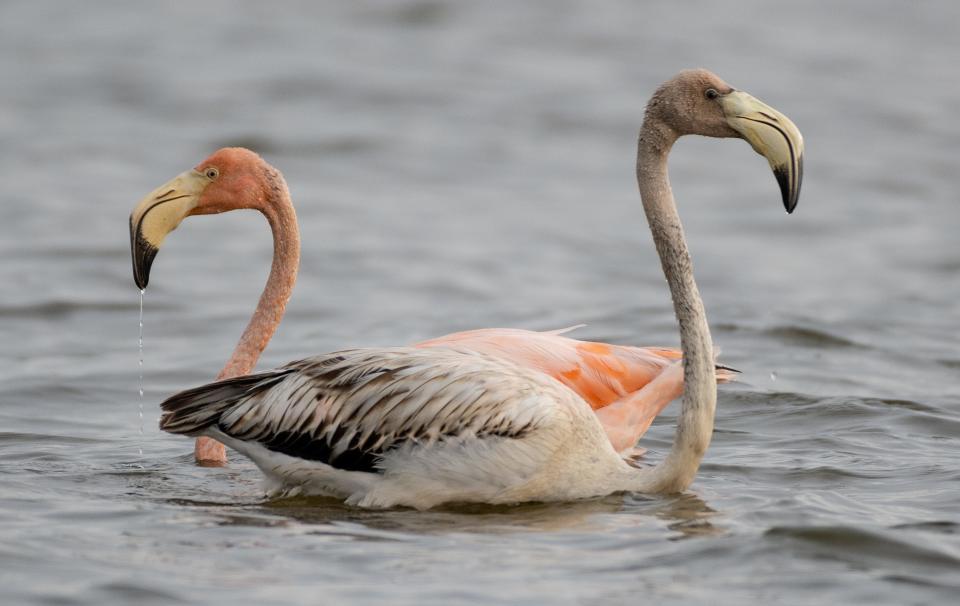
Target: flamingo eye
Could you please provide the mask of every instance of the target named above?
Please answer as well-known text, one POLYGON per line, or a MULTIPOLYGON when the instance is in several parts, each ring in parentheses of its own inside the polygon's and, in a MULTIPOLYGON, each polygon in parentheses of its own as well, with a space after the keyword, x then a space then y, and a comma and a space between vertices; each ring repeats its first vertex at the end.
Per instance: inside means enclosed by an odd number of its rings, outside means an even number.
POLYGON ((705 94, 706 98, 711 99, 716 99, 719 95, 718 91, 716 89, 710 88, 705 91, 705 94))
POLYGON ((213 167, 208 167, 204 172, 204 174, 208 179, 213 180, 219 176, 219 172, 217 168, 213 167))

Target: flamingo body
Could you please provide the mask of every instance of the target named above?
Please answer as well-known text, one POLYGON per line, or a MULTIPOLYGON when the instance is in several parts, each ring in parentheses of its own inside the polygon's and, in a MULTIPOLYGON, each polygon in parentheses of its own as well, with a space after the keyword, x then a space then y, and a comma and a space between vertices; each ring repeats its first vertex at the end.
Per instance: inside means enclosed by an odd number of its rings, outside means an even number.
POLYGON ((550 501, 583 498, 612 492, 631 469, 613 449, 590 406, 572 391, 545 374, 493 356, 448 347, 345 350, 297 361, 276 370, 220 381, 178 394, 163 403, 162 430, 217 439, 251 458, 266 475, 271 493, 333 496, 363 507, 409 506, 423 509, 447 502, 511 503, 531 500, 550 501))

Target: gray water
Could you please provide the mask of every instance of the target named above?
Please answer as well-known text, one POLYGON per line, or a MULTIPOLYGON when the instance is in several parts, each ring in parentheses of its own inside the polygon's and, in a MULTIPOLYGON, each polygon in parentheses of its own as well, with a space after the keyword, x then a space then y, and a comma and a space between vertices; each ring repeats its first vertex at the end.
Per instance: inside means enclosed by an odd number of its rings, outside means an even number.
MULTIPOLYGON (((3 604, 330 603, 452 604, 789 603, 927 604, 954 601, 960 586, 960 211, 957 204, 960 3, 952 2, 547 2, 43 2, 5 0, 0 6, 0 597, 3 604), (681 497, 622 495, 581 503, 366 512, 323 499, 268 501, 261 496, 258 470, 236 454, 225 469, 194 467, 188 441, 156 430, 157 402, 179 389, 212 380, 231 350, 265 280, 272 248, 265 221, 253 212, 189 219, 169 237, 154 266, 144 314, 144 436, 139 435, 137 323, 139 300, 130 269, 126 216, 144 194, 223 145, 247 145, 285 172, 297 206, 304 238, 301 276, 286 318, 259 367, 348 346, 403 344, 461 329, 498 326, 550 329, 584 322, 577 336, 620 343, 677 345, 677 329, 637 196, 633 172, 636 134, 648 94, 680 68, 703 65, 790 115, 806 136, 806 177, 798 211, 787 217, 767 164, 741 141, 688 139, 673 150, 671 174, 714 334, 725 362, 743 371, 741 383, 721 388, 715 437, 695 484, 681 497)), ((676 406, 657 422, 643 443, 655 461, 669 449, 676 406)))

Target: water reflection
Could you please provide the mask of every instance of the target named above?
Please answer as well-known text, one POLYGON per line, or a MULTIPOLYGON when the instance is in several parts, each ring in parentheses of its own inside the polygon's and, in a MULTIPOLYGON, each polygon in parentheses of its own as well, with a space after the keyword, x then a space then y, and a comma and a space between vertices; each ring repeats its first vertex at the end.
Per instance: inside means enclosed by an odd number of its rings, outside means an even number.
POLYGON ((711 521, 718 513, 694 493, 664 497, 650 497, 638 495, 615 495, 589 500, 561 503, 533 503, 514 505, 489 505, 473 504, 453 505, 426 511, 408 509, 364 510, 348 506, 335 499, 320 497, 298 497, 259 502, 241 502, 231 506, 215 500, 175 498, 165 500, 168 504, 204 510, 216 517, 218 525, 261 527, 303 525, 315 527, 308 532, 349 536, 365 539, 402 540, 404 535, 491 534, 526 532, 593 532, 615 526, 665 528, 674 533, 670 540, 721 535, 725 532, 711 521))
POLYGON ((626 495, 624 511, 630 513, 641 513, 666 523, 666 529, 677 533, 667 538, 673 540, 709 536, 721 536, 726 532, 723 528, 715 525, 712 520, 720 514, 695 493, 684 493, 684 494, 661 497, 642 495, 626 495))
POLYGON ((202 468, 194 466, 188 453, 169 458, 165 463, 155 462, 144 469, 125 464, 103 474, 120 478, 127 484, 125 492, 147 500, 212 516, 215 524, 225 526, 271 527, 311 526, 310 532, 392 540, 404 535, 489 534, 528 532, 592 532, 618 527, 665 529, 671 533, 667 538, 674 540, 686 538, 723 535, 726 530, 713 524, 718 512, 695 493, 661 496, 627 493, 580 501, 556 503, 529 503, 514 505, 457 504, 422 511, 411 509, 366 510, 353 507, 333 498, 299 496, 268 500, 261 495, 259 472, 245 459, 236 459, 226 468, 202 468))
POLYGON ((595 521, 599 515, 617 513, 624 509, 623 497, 610 496, 602 498, 568 503, 533 503, 509 505, 458 504, 420 512, 412 509, 363 510, 347 506, 335 500, 314 497, 285 499, 264 503, 262 510, 307 524, 333 524, 344 523, 359 524, 368 529, 417 534, 478 533, 506 533, 520 531, 548 531, 593 529, 598 525, 595 521))

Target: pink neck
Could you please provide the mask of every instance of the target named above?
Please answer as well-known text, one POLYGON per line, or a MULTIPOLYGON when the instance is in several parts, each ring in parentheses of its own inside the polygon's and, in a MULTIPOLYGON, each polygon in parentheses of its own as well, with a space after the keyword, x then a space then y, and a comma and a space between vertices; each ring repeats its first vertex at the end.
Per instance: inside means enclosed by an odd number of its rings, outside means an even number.
POLYGON ((250 374, 280 323, 295 283, 300 260, 300 238, 296 215, 285 183, 280 175, 271 171, 268 178, 267 196, 263 203, 255 207, 265 215, 270 225, 274 243, 274 253, 270 274, 255 310, 234 351, 217 378, 222 379, 250 374))

